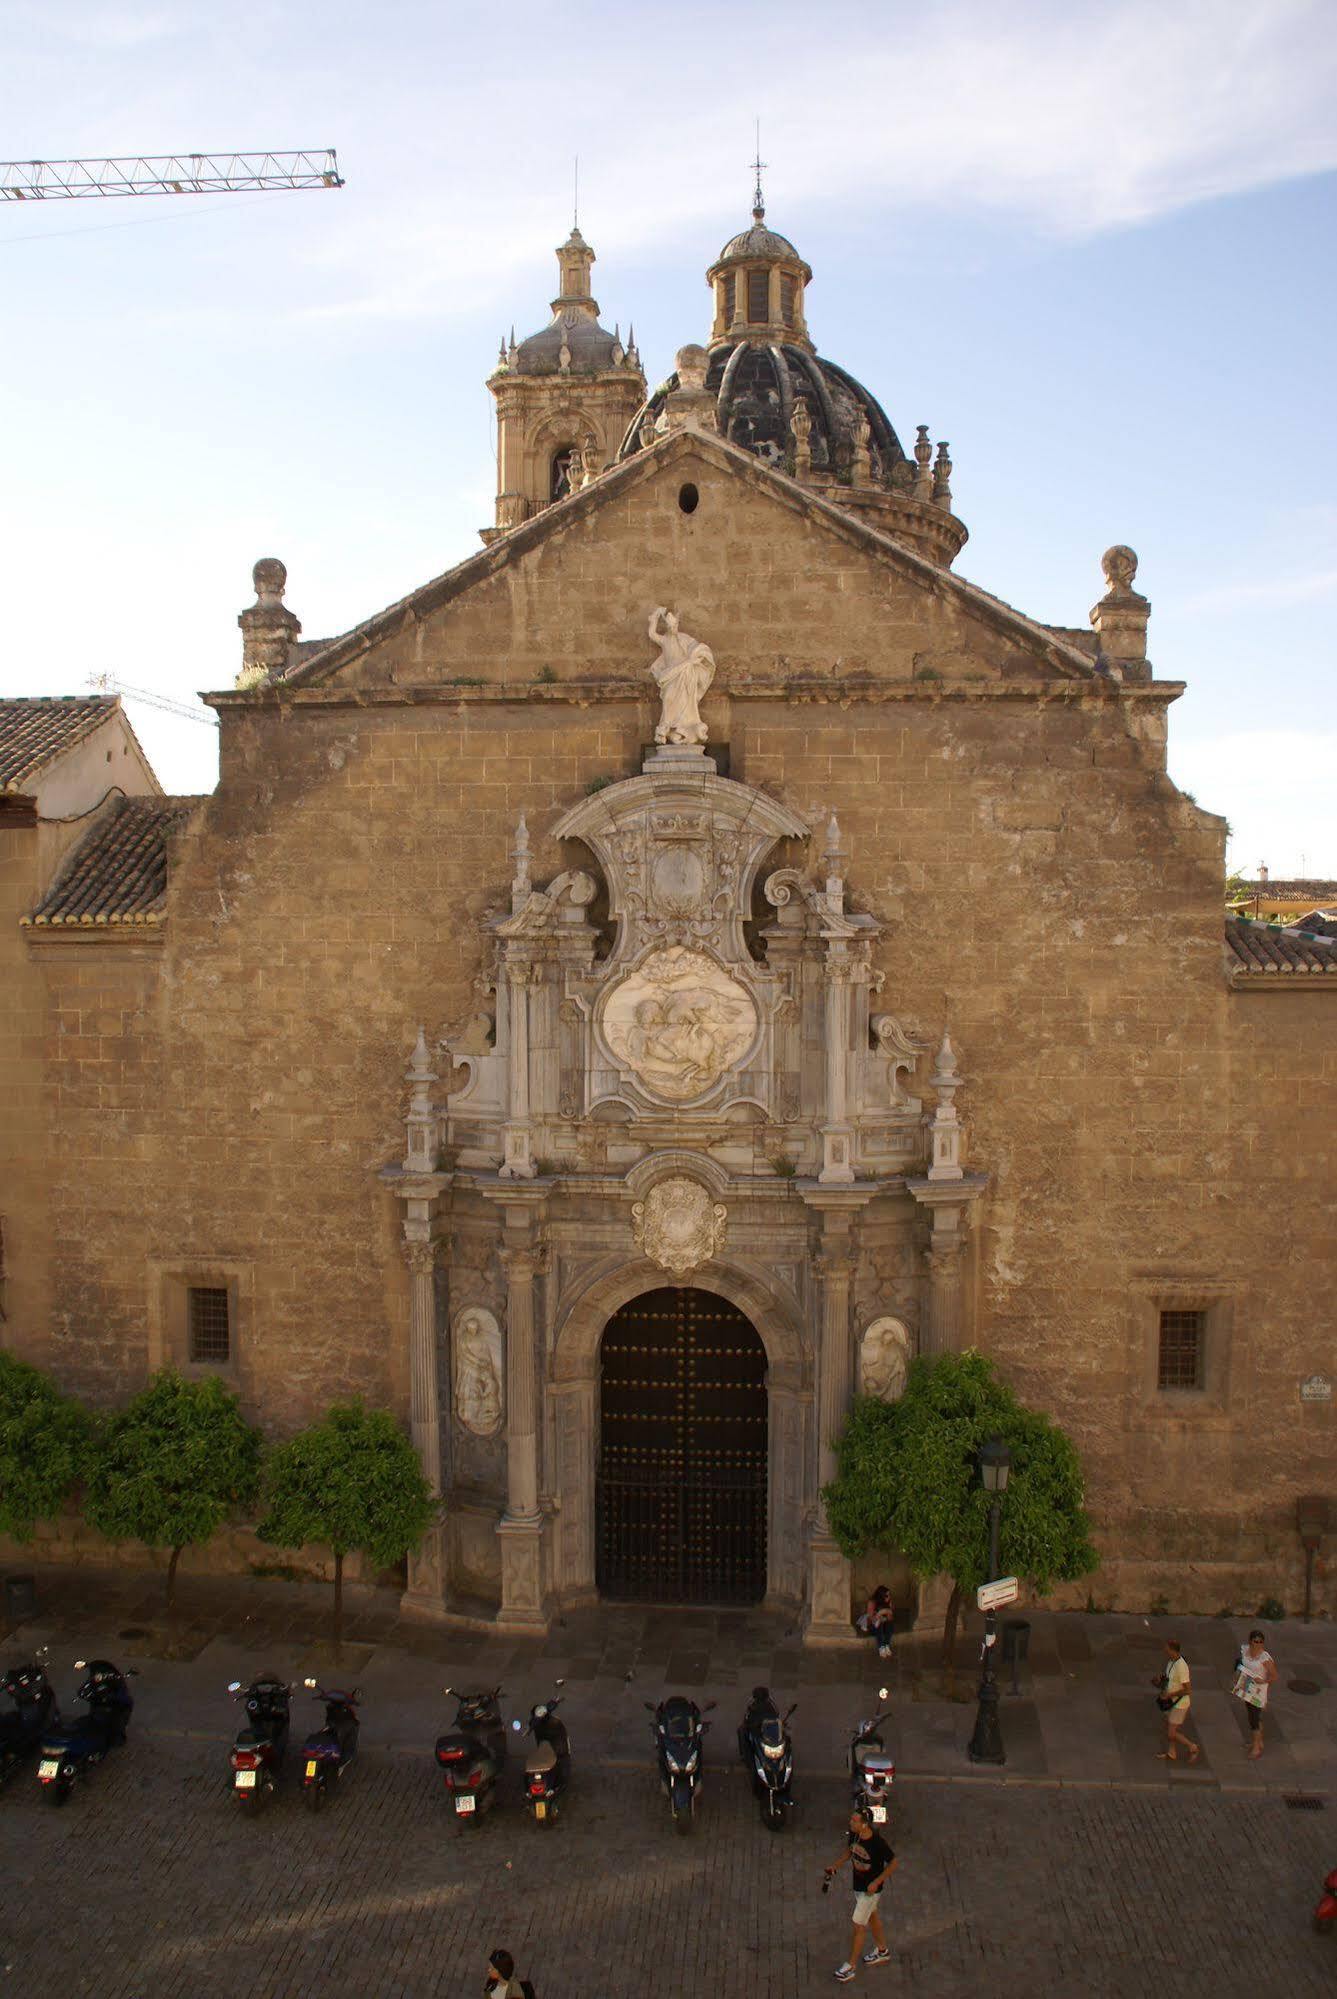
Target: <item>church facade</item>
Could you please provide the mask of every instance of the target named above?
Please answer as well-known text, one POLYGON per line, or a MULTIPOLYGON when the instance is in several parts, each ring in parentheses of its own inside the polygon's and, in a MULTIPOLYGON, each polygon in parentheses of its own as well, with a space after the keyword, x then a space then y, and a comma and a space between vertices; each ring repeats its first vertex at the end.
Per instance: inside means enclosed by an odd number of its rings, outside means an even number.
POLYGON ((266 1429, 281 1435, 352 1393, 400 1411, 444 1508, 409 1569, 408 1599, 427 1615, 473 1605, 522 1630, 590 1597, 786 1605, 816 1640, 848 1633, 852 1583, 819 1501, 852 1393, 898 1394, 912 1355, 975 1345, 1081 1449, 1102 1558, 1096 1602, 1216 1610, 1298 1590, 1297 1500, 1332 1488, 1333 1109, 1337 1096, 1337 946, 1223 923, 1224 822, 1179 792, 1166 774, 1167 717, 1182 684, 1153 674, 1134 552, 1114 545, 1086 628, 1043 626, 961 578, 950 453, 922 428, 907 450, 876 398, 812 345, 806 263, 758 211, 710 267, 711 331, 649 395, 634 342, 602 327, 579 232, 562 245, 551 324, 498 356, 498 504, 481 552, 334 641, 302 642, 279 562, 258 563, 237 688, 217 695, 222 774, 211 797, 155 806, 162 874, 113 865, 118 821, 98 822, 10 929, 29 1025, 10 1070, 42 1111, 6 1200, 7 1341, 81 1392, 114 1403, 163 1362, 223 1373, 266 1429))

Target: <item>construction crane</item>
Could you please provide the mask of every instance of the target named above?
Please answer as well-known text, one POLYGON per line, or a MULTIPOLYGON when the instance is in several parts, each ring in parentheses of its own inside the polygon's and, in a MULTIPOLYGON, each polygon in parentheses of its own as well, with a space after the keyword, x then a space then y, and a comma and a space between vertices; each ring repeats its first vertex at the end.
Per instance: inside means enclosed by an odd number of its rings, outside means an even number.
POLYGON ((219 723, 214 715, 156 692, 127 685, 110 673, 89 675, 86 684, 102 692, 115 694, 156 708, 193 722, 216 728, 219 723))
POLYGON ((172 156, 0 163, 0 198, 22 201, 120 196, 204 194, 245 190, 293 190, 343 187, 334 148, 297 151, 176 155, 172 156))

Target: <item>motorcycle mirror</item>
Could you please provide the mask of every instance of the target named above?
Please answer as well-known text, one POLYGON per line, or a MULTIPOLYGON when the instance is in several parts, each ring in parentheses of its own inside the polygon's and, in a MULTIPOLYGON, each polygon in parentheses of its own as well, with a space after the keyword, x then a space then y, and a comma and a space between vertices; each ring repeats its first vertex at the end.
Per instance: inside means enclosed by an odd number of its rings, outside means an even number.
POLYGON ((716 1701, 712 1699, 705 1702, 702 1712, 709 1712, 715 1709, 717 1705, 716 1701))
POLYGON ((889 1690, 886 1686, 878 1688, 878 1696, 880 1700, 885 1702, 889 1697, 889 1690))
POLYGON ((560 1677, 556 1679, 554 1684, 558 1687, 564 1686, 565 1682, 564 1678, 560 1677))
POLYGON ((511 1725, 513 1732, 522 1732, 522 1723, 517 1719, 513 1719, 511 1725))
POLYGON ((73 1670, 78 1671, 85 1671, 88 1663, 82 1659, 74 1661, 73 1670))
POLYGON ((234 1695, 241 1691, 241 1683, 235 1680, 228 1683, 228 1690, 230 1694, 234 1695))
POLYGON ((794 1702, 786 1712, 785 1718, 786 1722, 797 1710, 798 1703, 794 1702))
POLYGON ((654 1704, 648 1701, 644 1701, 643 1705, 646 1710, 652 1713, 655 1712, 654 1704))
POLYGON ((313 1678, 309 1677, 304 1679, 303 1684, 308 1690, 316 1690, 318 1682, 313 1678))
POLYGON ((442 1690, 443 1695, 450 1696, 454 1690, 450 1685, 445 1685, 442 1690))

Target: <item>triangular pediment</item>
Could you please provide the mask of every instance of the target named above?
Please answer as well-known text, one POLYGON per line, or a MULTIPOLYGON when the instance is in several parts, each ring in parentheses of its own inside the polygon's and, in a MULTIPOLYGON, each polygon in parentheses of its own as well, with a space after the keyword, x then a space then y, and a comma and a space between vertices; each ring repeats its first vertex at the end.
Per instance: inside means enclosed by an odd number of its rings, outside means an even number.
POLYGON ((280 688, 523 686, 571 680, 626 684, 643 672, 643 621, 657 602, 673 605, 714 644, 724 693, 731 679, 865 683, 880 680, 950 681, 1099 679, 1093 661, 1078 647, 713 434, 682 430, 640 452, 289 669, 280 688))

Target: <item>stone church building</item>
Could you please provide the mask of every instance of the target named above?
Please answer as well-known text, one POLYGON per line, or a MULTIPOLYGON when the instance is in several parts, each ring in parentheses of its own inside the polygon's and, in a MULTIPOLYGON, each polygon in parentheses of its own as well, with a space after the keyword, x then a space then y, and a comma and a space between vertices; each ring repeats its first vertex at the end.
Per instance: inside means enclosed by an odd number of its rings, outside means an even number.
POLYGON ((0 811, 7 986, 4 1341, 99 1403, 124 1399, 162 1362, 221 1373, 272 1435, 353 1394, 402 1413, 444 1510, 409 1569, 409 1599, 427 1614, 484 1601, 505 1625, 537 1628, 559 1607, 605 1597, 786 1606, 817 1640, 848 1632, 853 1578, 825 1526, 819 1494, 852 1392, 899 1393, 910 1356, 975 1345, 1078 1443, 1102 1553, 1096 1602, 1215 1609, 1298 1592, 1297 1499, 1333 1491, 1337 943, 1224 920, 1223 825, 1166 775, 1168 713, 1183 684, 1153 672, 1134 552, 1114 545, 1087 625, 1046 626, 964 580, 949 447, 896 428, 872 393, 817 350, 809 329, 810 267, 758 208, 707 271, 712 315, 651 393, 633 340, 603 327, 579 230, 562 247, 550 323, 497 358, 498 495, 482 551, 331 641, 303 641, 277 560, 257 563, 237 688, 208 696, 221 724, 221 780, 209 798, 90 798, 87 831, 42 879, 20 775, 0 811))

